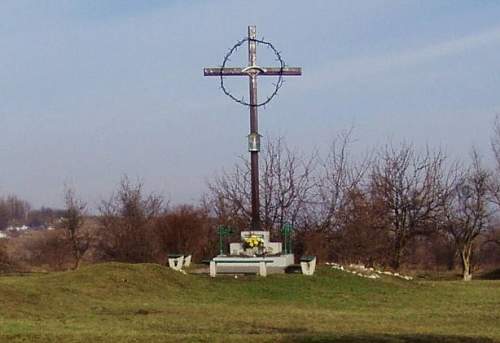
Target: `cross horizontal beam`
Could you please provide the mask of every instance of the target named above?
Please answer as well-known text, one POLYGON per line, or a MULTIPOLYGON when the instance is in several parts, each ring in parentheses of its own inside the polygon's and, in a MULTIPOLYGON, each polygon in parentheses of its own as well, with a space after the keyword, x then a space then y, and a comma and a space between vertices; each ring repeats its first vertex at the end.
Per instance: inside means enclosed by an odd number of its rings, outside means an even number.
POLYGON ((252 68, 247 67, 243 68, 236 67, 234 68, 204 68, 204 76, 221 76, 221 74, 224 76, 249 76, 253 73, 258 69, 260 71, 256 74, 259 76, 277 76, 281 75, 286 76, 299 76, 303 73, 300 67, 286 67, 282 68, 276 67, 258 67, 252 68))

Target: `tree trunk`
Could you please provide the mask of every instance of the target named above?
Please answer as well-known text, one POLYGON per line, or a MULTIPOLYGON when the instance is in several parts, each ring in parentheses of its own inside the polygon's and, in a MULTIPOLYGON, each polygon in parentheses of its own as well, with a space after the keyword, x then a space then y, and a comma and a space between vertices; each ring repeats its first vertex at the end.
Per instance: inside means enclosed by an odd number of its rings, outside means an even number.
POLYGON ((466 281, 470 281, 472 280, 471 259, 471 247, 466 246, 462 249, 460 253, 461 257, 463 274, 463 280, 466 281))
POLYGON ((79 266, 80 266, 82 254, 81 255, 76 244, 73 244, 74 253, 74 257, 75 263, 73 267, 73 270, 78 270, 79 266))
POLYGON ((450 271, 454 270, 455 266, 455 262, 456 252, 455 250, 451 250, 448 254, 447 252, 446 260, 447 264, 447 270, 450 271))
POLYGON ((399 270, 401 261, 401 246, 400 241, 398 238, 395 243, 391 264, 391 266, 395 271, 399 270))
POLYGON ((80 266, 81 262, 81 258, 79 258, 75 260, 75 264, 74 265, 73 270, 78 270, 80 266))

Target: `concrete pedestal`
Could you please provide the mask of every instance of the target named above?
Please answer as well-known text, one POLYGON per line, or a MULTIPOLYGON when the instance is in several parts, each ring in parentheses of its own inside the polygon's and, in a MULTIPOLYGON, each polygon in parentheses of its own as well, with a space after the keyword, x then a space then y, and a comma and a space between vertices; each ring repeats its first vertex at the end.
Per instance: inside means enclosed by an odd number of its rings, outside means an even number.
POLYGON ((273 273, 284 273, 286 268, 294 263, 294 254, 283 254, 283 255, 259 257, 245 257, 219 256, 215 257, 210 263, 210 274, 213 278, 218 273, 238 274, 239 273, 256 273, 261 276, 266 276, 273 273))

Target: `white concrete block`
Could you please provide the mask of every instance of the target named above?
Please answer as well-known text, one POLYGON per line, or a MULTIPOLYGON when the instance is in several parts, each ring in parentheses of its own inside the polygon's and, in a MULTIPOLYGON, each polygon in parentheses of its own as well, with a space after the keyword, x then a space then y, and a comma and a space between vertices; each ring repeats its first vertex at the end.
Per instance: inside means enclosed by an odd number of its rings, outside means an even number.
POLYGON ((316 265, 316 259, 315 257, 312 261, 308 262, 301 262, 301 269, 303 274, 306 275, 311 276, 314 274, 316 265))
POLYGON ((191 263, 192 255, 189 255, 185 257, 184 260, 184 265, 185 267, 189 267, 191 263))
POLYGON ((213 261, 210 261, 210 276, 212 277, 216 277, 216 265, 215 261, 211 260, 213 261))
POLYGON ((266 263, 264 261, 260 261, 262 262, 259 262, 259 275, 263 277, 265 277, 267 276, 267 272, 266 263))
POLYGON ((168 260, 169 266, 170 268, 178 271, 182 269, 184 260, 184 256, 181 256, 177 258, 169 258, 168 260))

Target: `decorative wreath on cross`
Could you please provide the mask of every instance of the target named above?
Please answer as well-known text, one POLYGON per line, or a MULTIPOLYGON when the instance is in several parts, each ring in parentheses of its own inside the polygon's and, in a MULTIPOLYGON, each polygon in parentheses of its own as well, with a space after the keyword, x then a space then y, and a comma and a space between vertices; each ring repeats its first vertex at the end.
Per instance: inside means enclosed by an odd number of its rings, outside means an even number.
MULTIPOLYGON (((267 41, 260 39, 250 38, 246 37, 237 42, 228 52, 225 56, 220 70, 220 86, 223 92, 229 97, 236 102, 246 106, 252 106, 259 107, 267 105, 277 94, 279 90, 282 86, 284 82, 283 75, 283 71, 286 66, 283 60, 279 51, 275 48, 273 44, 267 41), (273 92, 263 101, 254 105, 244 100, 244 96, 240 99, 236 97, 229 91, 224 82, 224 78, 223 71, 230 59, 234 52, 245 43, 250 41, 255 42, 266 46, 273 51, 279 64, 280 72, 279 70, 278 76, 273 92)), ((247 68, 259 68, 254 66, 250 66, 247 68)))

